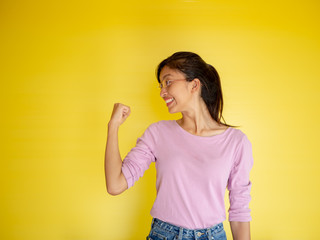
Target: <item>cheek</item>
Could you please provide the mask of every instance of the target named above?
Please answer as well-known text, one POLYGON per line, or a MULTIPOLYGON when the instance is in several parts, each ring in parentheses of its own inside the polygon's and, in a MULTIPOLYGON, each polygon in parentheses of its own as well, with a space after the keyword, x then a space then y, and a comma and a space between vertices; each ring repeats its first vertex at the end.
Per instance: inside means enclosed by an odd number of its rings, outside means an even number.
POLYGON ((169 90, 168 92, 169 96, 173 97, 176 101, 180 98, 181 98, 181 93, 178 92, 180 91, 173 90, 169 90))
POLYGON ((186 89, 180 86, 176 85, 172 85, 168 90, 168 94, 169 93, 173 95, 179 96, 180 95, 182 96, 186 94, 186 89))
POLYGON ((173 88, 168 91, 168 92, 170 95, 170 96, 174 97, 176 101, 182 101, 188 98, 188 94, 185 89, 181 88, 173 88))

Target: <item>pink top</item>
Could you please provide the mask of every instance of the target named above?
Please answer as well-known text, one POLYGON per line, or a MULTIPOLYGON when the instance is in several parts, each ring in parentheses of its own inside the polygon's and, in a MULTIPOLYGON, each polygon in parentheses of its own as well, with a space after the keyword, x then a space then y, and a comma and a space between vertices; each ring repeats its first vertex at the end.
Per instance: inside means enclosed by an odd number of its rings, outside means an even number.
POLYGON ((224 199, 226 188, 228 188, 230 204, 229 213, 229 221, 239 221, 243 222, 252 221, 249 208, 251 183, 249 179, 249 174, 253 164, 252 145, 245 134, 241 130, 230 127, 221 134, 206 137, 194 135, 186 131, 174 120, 163 120, 150 124, 141 137, 137 139, 136 145, 123 160, 122 171, 127 181, 129 189, 143 175, 145 170, 149 168, 151 162, 155 162, 157 174, 156 179, 157 196, 150 212, 151 216, 178 226, 191 229, 207 228, 224 221, 226 217, 224 199))

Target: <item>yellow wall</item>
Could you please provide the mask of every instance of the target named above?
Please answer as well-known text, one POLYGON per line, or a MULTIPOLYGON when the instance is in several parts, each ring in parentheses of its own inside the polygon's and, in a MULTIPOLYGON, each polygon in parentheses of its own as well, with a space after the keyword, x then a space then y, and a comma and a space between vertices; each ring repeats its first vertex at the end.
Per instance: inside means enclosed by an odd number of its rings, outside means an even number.
MULTIPOLYGON (((1 93, 1 219, 0 240, 61 240, 144 239, 150 229, 151 217, 149 213, 155 197, 155 171, 154 163, 133 188, 116 197, 108 195, 105 188, 103 163, 108 121, 115 101, 131 106, 132 114, 119 130, 120 148, 122 158, 135 144, 136 140, 150 123, 163 119, 178 119, 180 114, 170 115, 158 92, 154 71, 159 62, 176 51, 184 50, 197 52, 208 62, 216 67, 221 76, 224 96, 224 116, 228 124, 240 125, 252 143, 255 162, 252 172, 252 238, 264 240, 303 239, 318 239, 320 234, 319 226, 319 154, 320 46, 319 19, 320 5, 318 1, 248 1, 195 0, 119 1, 15 1, 3 0, 0 5, 1 93)), ((228 221, 224 222, 228 237, 231 237, 228 221)))

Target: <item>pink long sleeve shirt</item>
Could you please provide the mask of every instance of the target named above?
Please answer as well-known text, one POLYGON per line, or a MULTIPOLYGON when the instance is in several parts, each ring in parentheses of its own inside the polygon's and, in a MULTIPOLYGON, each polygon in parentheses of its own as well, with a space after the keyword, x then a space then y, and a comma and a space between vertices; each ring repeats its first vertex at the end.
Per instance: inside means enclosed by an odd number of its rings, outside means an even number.
POLYGON ((206 137, 194 135, 185 130, 174 120, 161 120, 161 121, 150 124, 141 137, 137 139, 136 144, 123 160, 122 171, 127 181, 129 189, 140 178, 149 167, 151 162, 155 162, 156 172, 156 182, 157 196, 150 212, 151 216, 178 226, 190 229, 207 228, 224 221, 226 217, 224 198, 226 189, 228 189, 230 205, 229 212, 229 221, 239 221, 243 222, 252 221, 249 208, 251 183, 249 179, 249 174, 253 164, 252 145, 245 134, 241 130, 229 127, 221 134, 206 137))

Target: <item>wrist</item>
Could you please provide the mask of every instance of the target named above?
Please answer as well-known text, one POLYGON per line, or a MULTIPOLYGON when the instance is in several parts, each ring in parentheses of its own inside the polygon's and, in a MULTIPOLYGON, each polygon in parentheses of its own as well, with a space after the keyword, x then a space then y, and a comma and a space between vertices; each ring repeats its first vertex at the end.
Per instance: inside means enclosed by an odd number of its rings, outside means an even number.
POLYGON ((108 126, 108 128, 114 128, 118 129, 120 125, 121 124, 111 121, 109 121, 108 126))

